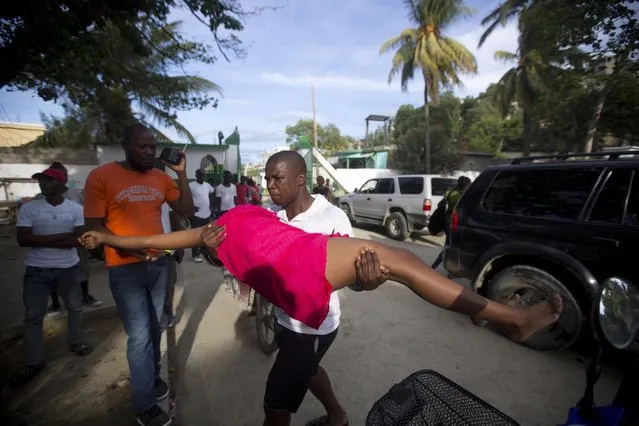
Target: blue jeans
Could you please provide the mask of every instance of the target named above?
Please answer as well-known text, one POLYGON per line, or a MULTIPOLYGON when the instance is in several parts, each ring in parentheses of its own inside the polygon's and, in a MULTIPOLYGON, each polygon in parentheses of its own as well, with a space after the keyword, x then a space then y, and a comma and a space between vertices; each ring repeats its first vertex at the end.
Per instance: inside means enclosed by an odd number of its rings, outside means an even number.
POLYGON ((27 365, 37 365, 44 362, 43 319, 46 313, 49 296, 54 289, 61 296, 68 313, 67 319, 68 335, 68 343, 72 346, 83 342, 82 329, 82 303, 80 283, 80 275, 79 264, 69 268, 45 268, 26 266, 23 283, 23 301, 25 308, 25 340, 27 351, 27 365))
POLYGON ((136 413, 143 413, 156 403, 155 388, 155 381, 160 373, 160 345, 161 333, 160 322, 162 318, 168 280, 168 265, 167 258, 163 257, 154 262, 141 262, 113 267, 109 268, 109 277, 110 287, 119 312, 123 320, 124 328, 128 336, 127 355, 133 392, 133 405, 136 413))

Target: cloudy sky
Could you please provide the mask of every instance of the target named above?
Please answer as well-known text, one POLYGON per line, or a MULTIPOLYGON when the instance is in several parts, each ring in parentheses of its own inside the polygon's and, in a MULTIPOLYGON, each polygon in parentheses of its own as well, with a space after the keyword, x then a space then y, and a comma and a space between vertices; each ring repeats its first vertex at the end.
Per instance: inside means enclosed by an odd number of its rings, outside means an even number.
MULTIPOLYGON (((222 87, 224 92, 217 108, 179 113, 179 119, 196 137, 199 143, 216 143, 216 134, 220 130, 228 136, 236 125, 240 130, 243 161, 257 161, 265 149, 285 143, 284 128, 302 118, 311 118, 311 84, 315 84, 317 117, 320 124, 334 123, 346 134, 362 138, 365 131, 364 118, 370 114, 392 115, 400 105, 407 103, 417 105, 421 103, 422 80, 418 77, 409 87, 409 93, 402 93, 398 82, 386 83, 392 55, 379 56, 379 47, 387 39, 398 34, 409 25, 402 0, 269 0, 270 4, 283 6, 274 12, 267 11, 246 21, 246 30, 239 34, 247 49, 247 57, 242 60, 231 58, 231 63, 221 60, 212 65, 193 65, 187 70, 213 81, 222 87)), ((516 25, 512 23, 496 31, 480 50, 476 47, 482 28, 479 20, 498 4, 499 0, 468 0, 468 5, 475 10, 474 16, 451 25, 445 32, 464 44, 478 59, 479 75, 463 77, 464 86, 455 90, 459 96, 476 95, 501 76, 509 66, 493 60, 495 50, 515 51, 517 43, 516 25)), ((0 91, 0 121, 40 122, 39 113, 62 114, 58 105, 43 102, 32 94, 0 91)), ((210 42, 207 28, 185 13, 175 13, 173 18, 182 20, 184 32, 197 39, 210 42)), ((253 4, 263 3, 267 0, 253 0, 253 4)), ((244 1, 248 8, 252 2, 244 1)))

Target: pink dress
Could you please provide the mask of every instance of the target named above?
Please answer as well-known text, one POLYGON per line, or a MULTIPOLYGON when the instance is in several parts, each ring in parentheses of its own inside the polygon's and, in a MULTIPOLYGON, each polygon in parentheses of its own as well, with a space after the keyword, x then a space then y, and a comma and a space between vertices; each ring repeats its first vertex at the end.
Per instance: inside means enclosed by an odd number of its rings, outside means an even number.
POLYGON ((325 277, 328 235, 308 233, 280 221, 276 214, 261 207, 250 205, 242 205, 232 209, 216 221, 217 225, 226 227, 226 238, 218 248, 218 257, 233 276, 250 286, 265 299, 284 310, 289 316, 315 329, 319 327, 327 316, 332 287, 325 277))

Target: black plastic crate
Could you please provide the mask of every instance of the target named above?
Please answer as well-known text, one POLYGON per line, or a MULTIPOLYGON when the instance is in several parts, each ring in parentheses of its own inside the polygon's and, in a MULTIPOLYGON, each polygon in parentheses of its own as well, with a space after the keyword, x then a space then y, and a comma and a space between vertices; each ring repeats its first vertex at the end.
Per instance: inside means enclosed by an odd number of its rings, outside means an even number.
POLYGON ((413 373, 400 383, 393 386, 388 393, 376 402, 367 417, 366 426, 499 426, 518 426, 519 424, 495 408, 445 377, 431 370, 424 370, 413 373))

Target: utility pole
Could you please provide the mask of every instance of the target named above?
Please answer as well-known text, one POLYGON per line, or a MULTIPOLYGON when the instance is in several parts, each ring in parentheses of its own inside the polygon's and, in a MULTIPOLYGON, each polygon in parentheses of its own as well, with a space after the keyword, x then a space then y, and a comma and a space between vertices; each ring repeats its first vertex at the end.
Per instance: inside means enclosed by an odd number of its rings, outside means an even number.
POLYGON ((313 144, 314 148, 318 148, 317 131, 316 111, 315 102, 315 92, 314 85, 311 86, 312 104, 313 126, 313 144))

